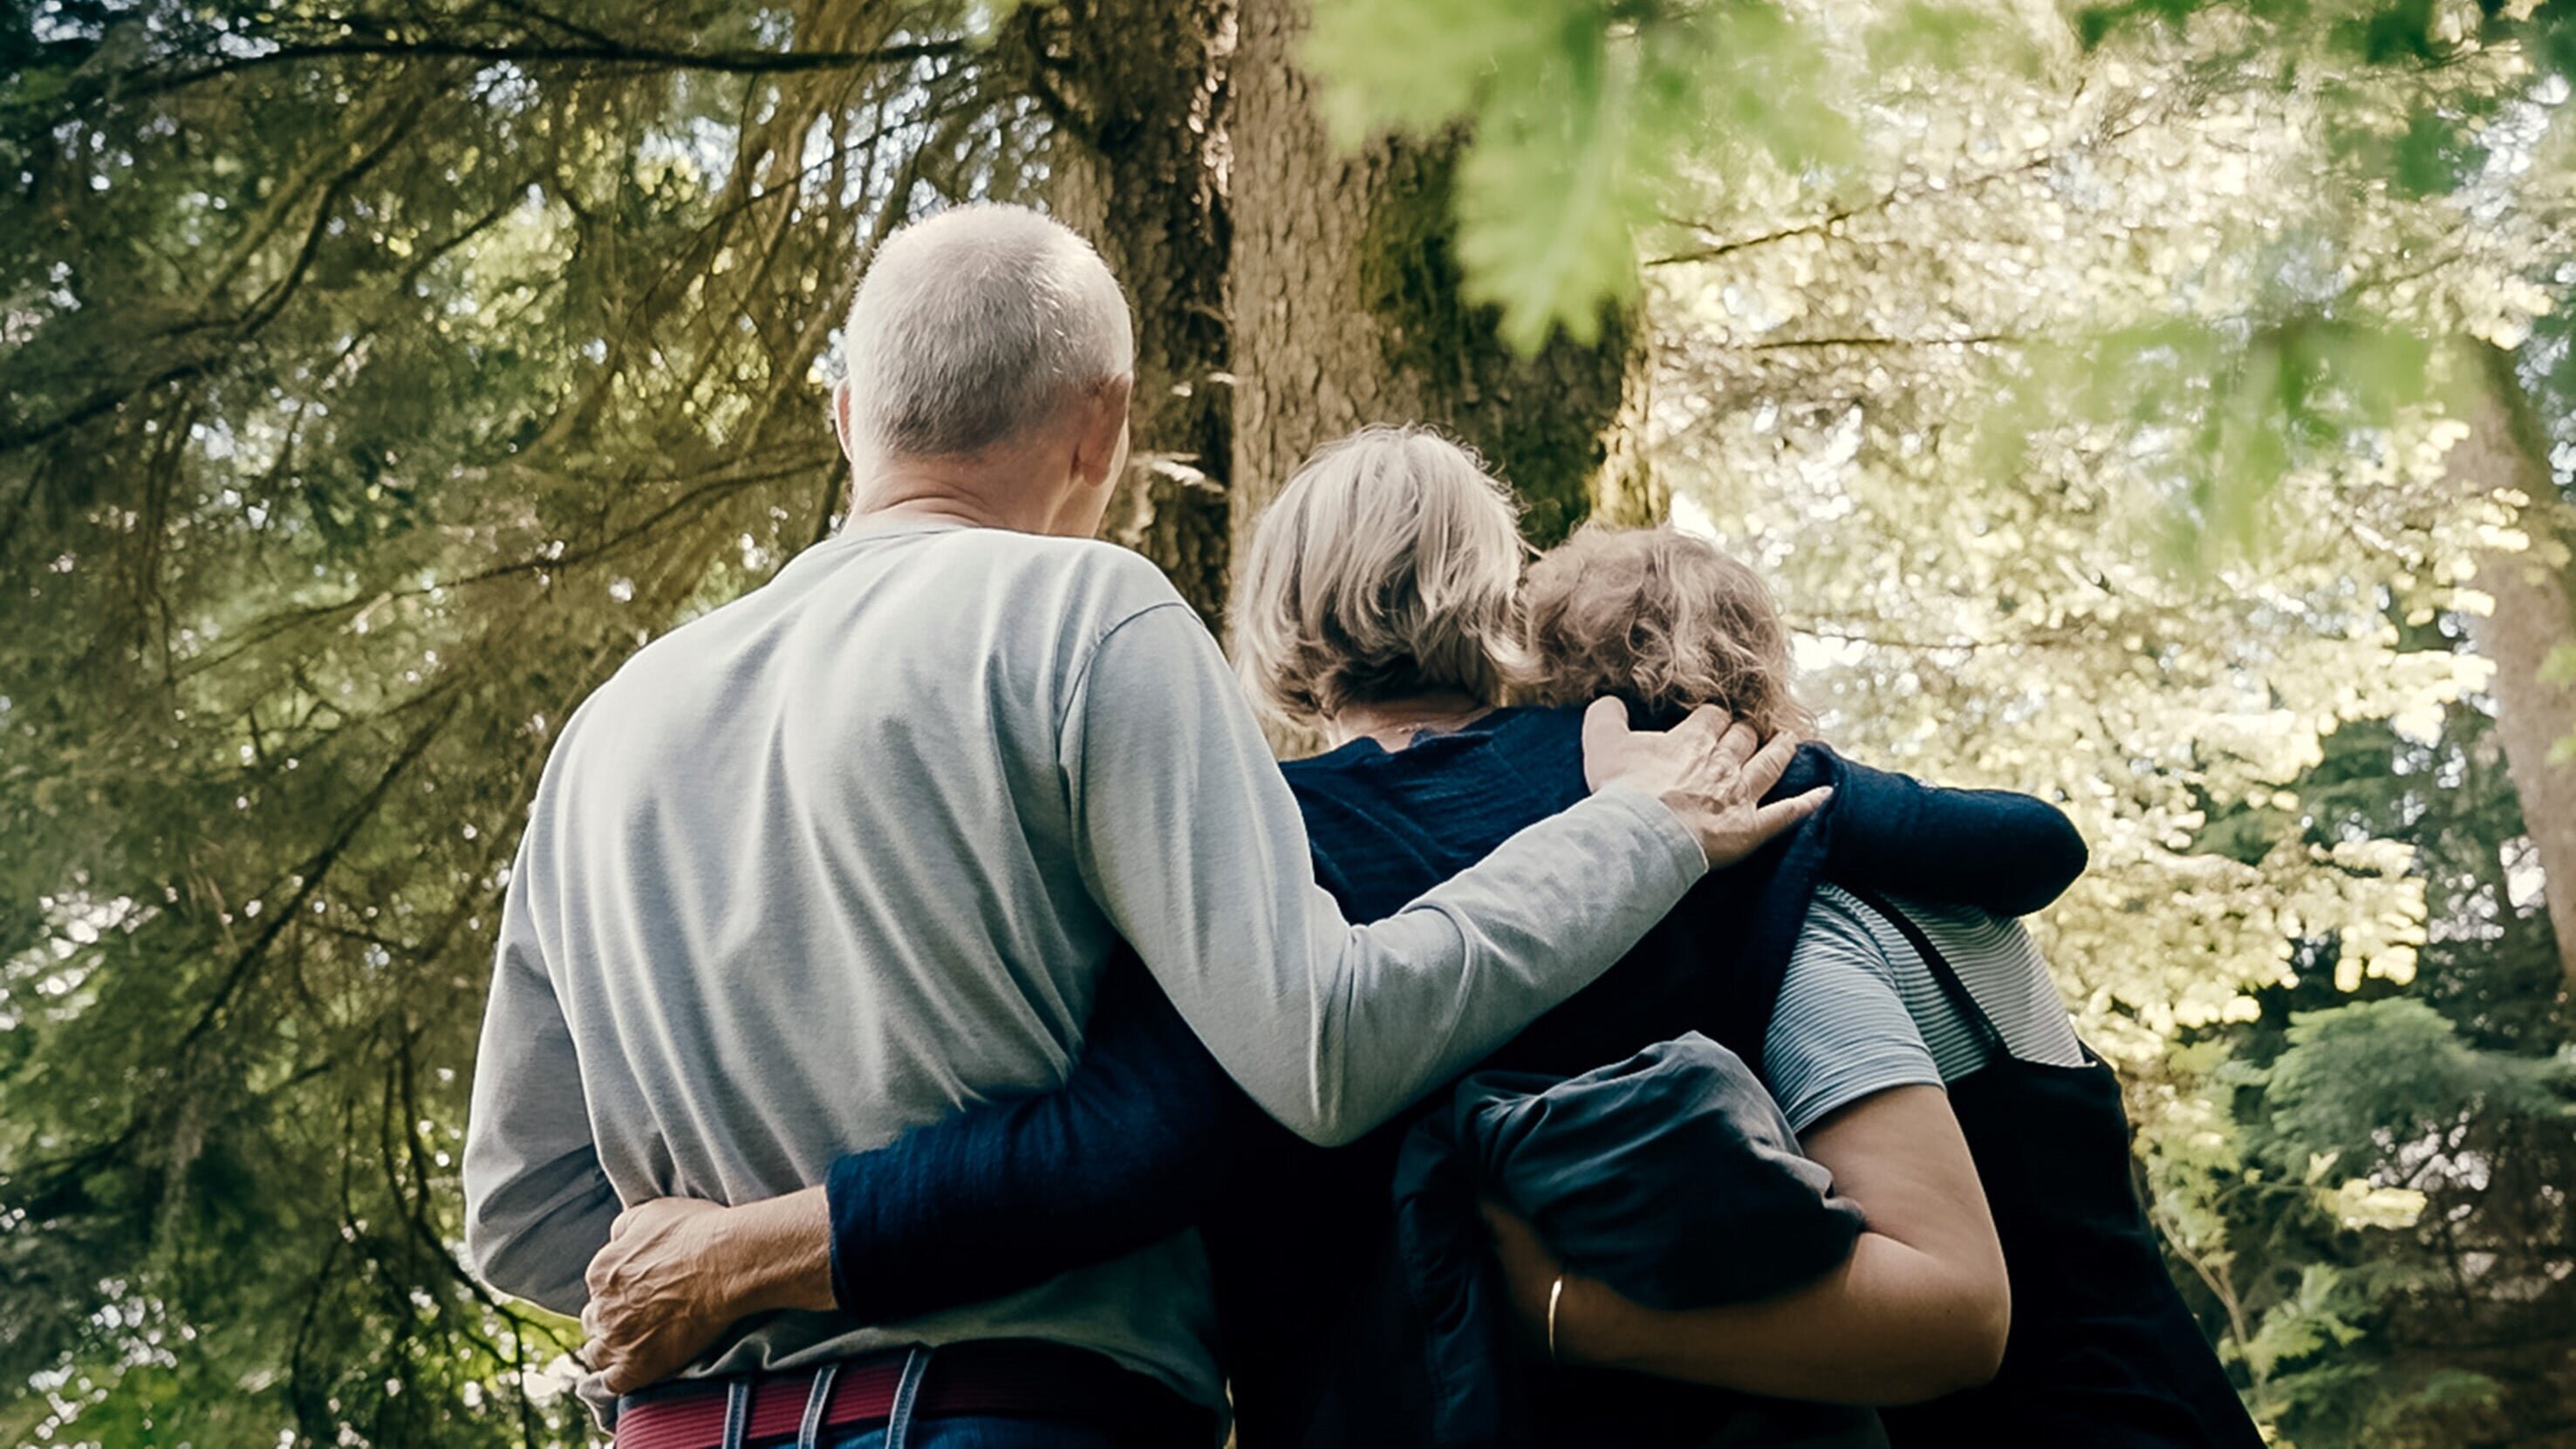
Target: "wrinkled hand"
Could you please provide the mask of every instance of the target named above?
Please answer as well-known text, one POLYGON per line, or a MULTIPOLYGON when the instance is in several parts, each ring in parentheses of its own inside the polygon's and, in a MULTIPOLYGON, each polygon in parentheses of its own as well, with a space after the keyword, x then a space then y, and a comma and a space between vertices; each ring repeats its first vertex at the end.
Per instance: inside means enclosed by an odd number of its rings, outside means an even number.
POLYGON ((1587 782, 1596 791, 1617 783, 1642 789, 1662 800, 1697 838, 1713 870, 1731 866, 1824 805, 1833 791, 1823 786, 1786 801, 1763 805, 1763 797, 1783 776, 1797 747, 1796 737, 1783 733, 1764 744, 1755 728, 1704 705, 1668 732, 1640 732, 1630 729, 1624 704, 1607 697, 1594 701, 1582 723, 1587 782))
POLYGON ((812 1187, 783 1196, 729 1207, 683 1198, 658 1199, 628 1209, 613 1222, 610 1243, 595 1256, 585 1276, 591 1299, 583 1314, 587 1361, 612 1393, 624 1394, 670 1376, 712 1346, 734 1322, 772 1310, 828 1310, 835 1306, 831 1279, 829 1211, 824 1188, 812 1187))
POLYGON ((583 1356, 611 1393, 626 1394, 674 1374, 714 1343, 725 1329, 749 1310, 735 1300, 735 1288, 720 1259, 718 1226, 732 1209, 701 1200, 665 1197, 627 1209, 613 1222, 610 1243, 593 1258, 585 1277, 591 1297, 580 1318, 588 1341, 583 1356))

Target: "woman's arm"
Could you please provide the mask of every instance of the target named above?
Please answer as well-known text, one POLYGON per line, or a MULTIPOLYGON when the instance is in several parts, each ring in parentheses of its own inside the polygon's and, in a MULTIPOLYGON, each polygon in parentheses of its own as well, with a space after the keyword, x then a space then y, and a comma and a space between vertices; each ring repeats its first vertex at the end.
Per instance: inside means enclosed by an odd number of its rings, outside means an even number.
POLYGON ((1190 1225, 1223 1179, 1222 1161, 1238 1133, 1267 1127, 1140 968, 1123 960, 1107 974, 1080 1061, 1062 1085, 1046 1093, 980 1106, 915 1129, 886 1146, 838 1158, 821 1187, 738 1208, 669 1198, 630 1209, 590 1268, 590 1361, 614 1393, 630 1391, 683 1367, 741 1317, 777 1308, 841 1308, 872 1322, 894 1321, 1007 1293, 1141 1249, 1190 1225))
MULTIPOLYGON (((1661 1312, 1648 1310, 1599 1283, 1570 1279, 1557 1306, 1560 1357, 1776 1396, 1845 1403, 1910 1403, 1985 1381, 1999 1362, 2009 1318, 2009 1284, 1980 1182, 1920 1028, 1906 1009, 1894 966, 1859 912, 1837 891, 1816 898, 1786 969, 1764 1046, 1762 1075, 1808 1155, 1830 1171, 1837 1191, 1859 1205, 1869 1225, 1842 1266, 1797 1290, 1759 1303, 1661 1312)), ((1505 1264, 1516 1308, 1540 1325, 1558 1271, 1533 1238, 1504 1237, 1505 1264)), ((1755 1251, 1753 1244, 1719 1243, 1710 1251, 1755 1251)))
MULTIPOLYGON (((1942 788, 1835 756, 1825 776, 1838 785, 1826 871, 1833 877, 1855 885, 1919 899, 1974 906, 2000 916, 2028 915, 2047 906, 2081 875, 2088 861, 2088 847, 2065 813, 2043 800, 2014 792, 1942 788)), ((1800 754, 1823 753, 1822 746, 1807 746, 1800 754)))
MULTIPOLYGON (((1622 1369, 1778 1397, 1841 1403, 1894 1404, 1922 1401, 1988 1381, 2000 1363, 2009 1322, 2009 1295, 2000 1247, 1964 1140, 1940 1088, 1911 1086, 1878 1093, 1839 1111, 1809 1132, 1804 1145, 1871 1222, 1844 1264, 1804 1287, 1760 1303, 1681 1311, 1650 1311, 1595 1280, 1567 1277, 1556 1305, 1555 1352, 1563 1363, 1622 1369)), ((1527 1224, 1488 1208, 1519 1314, 1542 1333, 1560 1270, 1527 1224)))
POLYGON ((870 1321, 892 1321, 1029 1287, 1071 1270, 1115 1259, 1168 1237, 1195 1222, 1223 1179, 1223 1158, 1238 1135, 1266 1125, 1140 966, 1122 959, 1104 985, 1082 1056, 1064 1085, 1050 1092, 976 1108, 915 1130, 883 1148, 838 1159, 829 1170, 833 1293, 839 1306, 870 1321))

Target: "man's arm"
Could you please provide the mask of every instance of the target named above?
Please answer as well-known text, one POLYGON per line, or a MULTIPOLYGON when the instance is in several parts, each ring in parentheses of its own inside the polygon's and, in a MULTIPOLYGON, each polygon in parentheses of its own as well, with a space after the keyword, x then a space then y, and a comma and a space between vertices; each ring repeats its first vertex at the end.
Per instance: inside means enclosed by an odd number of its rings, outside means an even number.
MULTIPOLYGON (((1785 747, 1742 769, 1743 754, 1694 756, 1692 785, 1648 792, 1612 779, 1596 796, 1506 842, 1490 858, 1381 922, 1355 928, 1316 883, 1301 815, 1213 639, 1178 600, 1131 615, 1094 647, 1059 728, 1059 752, 1087 885, 1198 1036, 1255 1103, 1299 1135, 1325 1146, 1350 1142, 1605 970, 1680 899, 1718 853, 1701 842, 1735 843, 1715 822, 1724 816, 1755 843, 1811 812, 1821 799, 1758 808, 1759 796, 1788 762, 1785 747)), ((1627 745, 1623 720, 1601 710, 1603 747, 1627 745)), ((1676 730, 1674 748, 1696 749, 1676 730)))
POLYGON ((2022 793, 1934 787, 1908 777, 1837 759, 1841 800, 1834 817, 1827 871, 1836 879, 1917 899, 1974 906, 1999 916, 2023 916, 2045 908, 2081 875, 2088 861, 2088 847, 2070 819, 2054 805, 2022 793))
POLYGON ((582 1276, 592 1257, 607 1241, 620 1204, 597 1159, 572 1040, 545 968, 524 895, 527 872, 524 851, 506 897, 495 975, 476 1061, 463 1164, 467 1258, 477 1275, 495 1287, 560 1313, 579 1314, 587 1298, 582 1276))

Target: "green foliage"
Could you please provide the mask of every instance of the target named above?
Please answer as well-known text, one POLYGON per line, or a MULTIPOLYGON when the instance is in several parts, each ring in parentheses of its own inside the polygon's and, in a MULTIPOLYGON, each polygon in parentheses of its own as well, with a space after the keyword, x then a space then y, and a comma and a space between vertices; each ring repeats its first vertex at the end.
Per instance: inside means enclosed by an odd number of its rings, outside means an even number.
MULTIPOLYGON (((1431 137, 1464 120, 1472 137, 1457 177, 1458 250, 1469 299, 1501 308, 1503 336, 1527 355, 1561 325, 1580 343, 1596 338, 1601 306, 1633 300, 1637 285, 1632 229, 1656 214, 1691 150, 1712 134, 1760 152, 1785 169, 1830 165, 1848 151, 1848 124, 1819 98, 1836 78, 1817 36, 1762 0, 1707 7, 1641 7, 1582 0, 1496 6, 1483 0, 1412 0, 1400 5, 1322 0, 1306 48, 1306 59, 1328 80, 1323 105, 1345 145, 1383 128, 1431 137)), ((1916 7, 1936 49, 1963 33, 1947 13, 1916 7)))
MULTIPOLYGON (((1652 328, 1658 352, 1652 463, 1778 581, 1837 740, 1889 765, 2061 799, 2093 840, 2096 868, 2040 925, 2089 1040, 2120 1064, 2175 1271, 2267 1421, 2305 1449, 2534 1442, 2570 1420, 2569 1006, 2463 622, 2481 607, 2471 561, 2518 545, 2527 499, 2467 492, 2448 473, 2457 338, 2516 348, 2556 443, 2576 446, 2576 352, 2565 310, 2576 160, 2550 81, 2576 54, 2570 11, 2146 0, 2057 24, 1984 6, 1327 0, 1308 51, 1342 131, 1467 132, 1473 144, 1419 179, 1456 214, 1387 206, 1363 250, 1362 292, 1441 378, 1486 376, 1457 346, 1499 311, 1543 366, 1550 329, 1652 328)), ((840 486, 820 385, 852 249, 934 199, 1021 192, 1044 175, 1049 132, 1012 24, 972 7, 612 7, 140 4, 11 11, 0 46, 0 834, 0 1441, 570 1443, 566 1324, 484 1296, 456 1267, 456 1151, 494 903, 550 728, 635 644, 752 584, 830 525, 840 486)), ((1524 407, 1500 449, 1542 535, 1579 513, 1592 421, 1524 407)))
POLYGON ((2377 1157, 2388 1144, 2435 1139, 2474 1113, 2544 1114, 2560 1109, 2551 1087, 2576 1087, 2569 1064, 2479 1052, 2461 1041, 2454 1025, 2423 1000, 2392 998, 2291 1015, 2285 1049, 2264 1076, 2271 1129, 2317 1156, 2355 1160, 2377 1157))
POLYGON ((901 27, 935 15, 691 5, 642 26, 618 6, 538 13, 466 0, 426 8, 167 4, 16 7, 0 40, 0 575, 10 599, 0 650, 0 1120, 0 1441, 233 1444, 574 1442, 582 1416, 563 1391, 572 1326, 489 1296, 458 1267, 457 1157, 494 908, 551 729, 637 643, 755 582, 830 525, 843 480, 823 411, 821 360, 862 242, 931 197, 1013 192, 1035 169, 1043 126, 991 97, 984 51, 901 27))
POLYGON ((2076 421, 2137 439, 2132 464, 2165 500, 2161 547, 2170 559, 2206 566, 2225 553, 2258 549, 2281 479, 2342 457, 2354 435, 2388 430, 2430 394, 2430 347, 2405 329, 2350 324, 2305 308, 2275 318, 2173 319, 2035 346, 2011 372, 2008 397, 1977 420, 1982 436, 1978 457, 1988 469, 2017 472, 2033 434, 2051 422, 2076 421))
MULTIPOLYGON (((2468 582, 2480 553, 2524 546, 2516 497, 2470 490, 2450 467, 2478 370, 2448 338, 2562 337, 2570 173, 2559 111, 2520 98, 2531 77, 2513 47, 2461 50, 2440 70, 2401 76, 2311 48, 2284 57, 2213 14, 2172 30, 2124 31, 2049 67, 1872 87, 1853 174, 1767 180, 1711 163, 1681 239, 1651 269, 1662 475, 1776 581, 1835 742, 1935 778, 2037 790, 2064 801, 2094 845, 2093 870, 2040 924, 2084 1034, 2122 1069, 2153 1206, 2181 1281, 2261 1418, 2305 1449, 2547 1441, 2564 1420, 2571 1239, 2566 1014, 2557 954, 2518 840, 2523 828, 2463 624, 2488 602, 2468 582), (2486 153, 2463 188, 2389 185, 2387 163, 2426 113, 2455 118, 2486 153)), ((2535 341, 2533 374, 2567 354, 2535 341)))
POLYGON ((1988 466, 2010 468, 2030 419, 2071 405, 2124 412, 2131 437, 2155 435, 2166 462, 2167 554, 2192 561, 2256 545, 2275 479, 2339 448, 2343 430, 2384 427, 2399 408, 2440 404, 2424 359, 2432 341, 2455 329, 2496 338, 2484 320, 2430 315, 2410 297, 2358 296, 2331 283, 2357 211, 2383 190, 2418 201, 2461 196, 2489 174, 2507 86, 2558 55, 2562 6, 2526 18, 2509 6, 2474 12, 2429 0, 2137 0, 2075 9, 2069 30, 2044 14, 1894 0, 1735 0, 1719 6, 1464 0, 1320 0, 1306 52, 1346 145, 1376 130, 1465 137, 1456 190, 1456 249, 1468 298, 1500 307, 1506 340, 1528 354, 1558 328, 1588 340, 1603 311, 1635 303, 1634 236, 1659 243, 1711 178, 1756 198, 1797 191, 1823 200, 1823 215, 1866 202, 1874 169, 1860 135, 1875 106, 1904 109, 1927 90, 2002 81, 2008 88, 2068 73, 2078 46, 2118 69, 2177 50, 2193 55, 2181 94, 2235 85, 2273 92, 2302 133, 2333 138, 2326 160, 2352 191, 2297 190, 2265 198, 2259 248, 2229 247, 2239 263, 2260 258, 2266 296, 2231 315, 2074 329, 2040 343, 2008 385, 1967 405, 1992 445, 1988 466))
MULTIPOLYGON (((1549 380, 1555 366, 1587 370, 1600 364, 1568 339, 1554 338, 1534 357, 1525 357, 1497 341, 1495 309, 1467 300, 1453 252, 1456 225, 1448 210, 1455 187, 1455 149, 1427 146, 1386 182, 1368 216, 1358 255, 1358 296, 1381 322, 1387 363, 1395 373, 1431 380, 1435 395, 1461 399, 1564 396, 1549 380)), ((1604 462, 1603 436, 1614 420, 1582 406, 1502 407, 1479 413, 1473 420, 1435 419, 1473 438, 1486 464, 1508 483, 1523 507, 1523 530, 1536 547, 1561 541, 1591 509, 1590 485, 1604 462)), ((1594 339, 1615 357, 1632 324, 1613 313, 1602 318, 1594 339)))
POLYGON ((1940 73, 1962 72, 1999 63, 2020 68, 2026 75, 2036 71, 2041 61, 2025 33, 2005 15, 1981 6, 1936 4, 1928 0, 1906 0, 1878 18, 1863 36, 1870 70, 1877 73, 1931 72, 1940 73))
POLYGON ((2406 130, 2393 147, 2388 168, 2397 186, 2417 197, 2451 193, 2486 160, 2486 151, 2475 142, 2473 130, 2428 112, 2411 117, 2406 130))
MULTIPOLYGON (((2576 1138, 2567 1125, 2575 1092, 2555 953, 2544 920, 2511 905, 2510 842, 2521 822, 2484 716, 2455 705, 2436 745, 2414 744, 2384 727, 2344 730, 2298 786, 2303 828, 2313 836, 2371 829, 2408 841, 2432 891, 2423 967, 2406 994, 2376 985, 2355 1002, 2312 979, 2268 991, 2260 1017, 2228 1036, 2226 1131, 2242 1156, 2232 1168, 2187 1179, 2211 1215, 2198 1224, 2204 1240, 2230 1244, 2211 1279, 2261 1317, 2241 1356, 2255 1371, 2255 1403, 2297 1444, 2390 1448, 2509 1441, 2558 1414, 2556 1391, 2531 1368, 2550 1359, 2576 1297, 2548 1265, 2567 1250, 2568 1216, 2544 1186, 2576 1166, 2576 1138)), ((2304 949, 2323 963, 2338 947, 2322 939, 2304 949)))
MULTIPOLYGON (((1630 238, 1666 218, 1684 157, 1758 154, 1788 173, 1828 174, 1852 162, 1862 91, 1889 78, 2038 71, 2051 42, 2010 11, 1902 0, 1854 5, 1741 0, 1710 6, 1555 0, 1499 5, 1486 0, 1320 0, 1305 57, 1325 80, 1324 105, 1344 145, 1382 129, 1429 137, 1460 126, 1470 138, 1459 194, 1460 250, 1473 296, 1503 308, 1507 336, 1526 353, 1558 325, 1586 338, 1601 305, 1634 297, 1630 238)), ((2524 52, 2563 75, 2573 53, 2565 6, 2488 7, 2467 24, 2436 0, 2317 4, 2309 0, 2126 0, 2074 8, 2071 36, 2087 49, 2110 46, 2127 34, 2221 29, 2220 14, 2239 21, 2233 64, 2271 67, 2285 89, 2310 85, 2307 74, 2354 63, 2398 79, 2491 49, 2524 52)), ((2373 176, 2417 196, 2452 193, 2472 177, 2485 154, 2476 130, 2482 111, 2461 114, 2428 91, 2386 114, 2394 129, 2350 129, 2351 159, 2373 176)))

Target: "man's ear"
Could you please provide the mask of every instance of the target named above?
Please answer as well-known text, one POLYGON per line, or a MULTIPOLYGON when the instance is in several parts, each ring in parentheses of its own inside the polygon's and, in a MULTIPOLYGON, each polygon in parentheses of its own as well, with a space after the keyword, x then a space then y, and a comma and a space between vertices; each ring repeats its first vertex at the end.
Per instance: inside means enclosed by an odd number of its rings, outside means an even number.
POLYGON ((1122 376, 1100 385, 1086 400, 1073 460, 1075 476, 1087 487, 1099 487, 1115 481, 1115 475, 1124 465, 1133 383, 1132 376, 1122 376))
POLYGON ((849 382, 845 378, 833 386, 831 411, 837 439, 844 458, 855 464, 857 460, 853 445, 853 394, 849 382))

